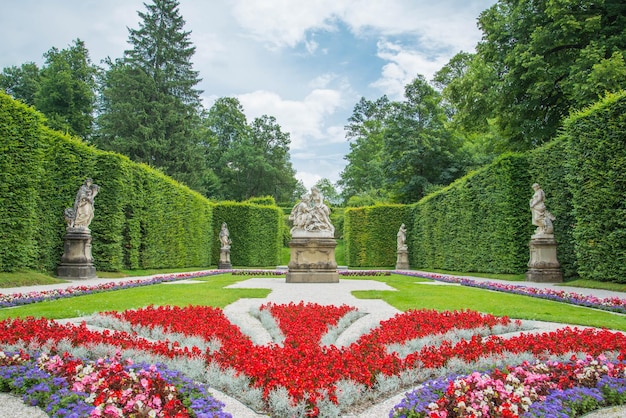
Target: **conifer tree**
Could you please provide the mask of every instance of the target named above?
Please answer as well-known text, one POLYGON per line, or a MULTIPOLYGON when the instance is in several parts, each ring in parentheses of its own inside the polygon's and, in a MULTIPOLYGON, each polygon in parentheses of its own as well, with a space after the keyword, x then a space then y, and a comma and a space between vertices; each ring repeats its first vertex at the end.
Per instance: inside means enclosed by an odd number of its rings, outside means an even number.
POLYGON ((197 72, 193 70, 192 59, 196 49, 190 40, 190 32, 184 30, 184 21, 179 12, 179 2, 175 0, 153 0, 153 4, 145 4, 147 11, 137 13, 141 19, 138 29, 129 29, 129 42, 132 48, 126 51, 123 58, 108 62, 109 68, 103 77, 101 114, 98 119, 99 135, 96 142, 101 148, 122 153, 134 160, 159 168, 166 174, 205 194, 210 194, 214 177, 206 162, 205 150, 199 140, 201 104, 199 91, 196 87, 200 80, 197 72))

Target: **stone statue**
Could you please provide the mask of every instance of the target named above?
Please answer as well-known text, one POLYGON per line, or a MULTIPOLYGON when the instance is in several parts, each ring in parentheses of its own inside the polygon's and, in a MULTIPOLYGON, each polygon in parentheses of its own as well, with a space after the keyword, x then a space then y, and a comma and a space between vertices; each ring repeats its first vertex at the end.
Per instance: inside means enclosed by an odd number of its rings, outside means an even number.
POLYGON ((223 222, 221 228, 219 235, 219 237, 221 244, 221 248, 224 249, 228 249, 230 248, 230 244, 232 243, 229 237, 229 231, 226 222, 223 222))
POLYGON ((556 219, 546 208, 545 203, 545 194, 538 183, 534 183, 532 186, 535 192, 531 199, 529 204, 532 215, 532 224, 537 226, 534 236, 552 235, 554 232, 552 221, 556 219))
POLYGON ((87 178, 84 183, 79 189, 76 196, 73 208, 67 208, 64 213, 65 218, 68 228, 82 229, 87 230, 94 216, 94 200, 99 191, 100 187, 92 182, 92 178, 87 178))
POLYGON ((397 250, 407 250, 408 248, 406 242, 406 230, 407 232, 404 222, 399 229, 398 233, 397 234, 397 250))
POLYGON ((317 188, 313 187, 309 194, 302 195, 302 200, 297 204, 293 208, 289 218, 294 223, 291 231, 292 235, 296 232, 300 231, 305 232, 327 232, 331 237, 334 233, 334 227, 331 222, 330 217, 330 210, 327 205, 323 202, 323 196, 317 188))

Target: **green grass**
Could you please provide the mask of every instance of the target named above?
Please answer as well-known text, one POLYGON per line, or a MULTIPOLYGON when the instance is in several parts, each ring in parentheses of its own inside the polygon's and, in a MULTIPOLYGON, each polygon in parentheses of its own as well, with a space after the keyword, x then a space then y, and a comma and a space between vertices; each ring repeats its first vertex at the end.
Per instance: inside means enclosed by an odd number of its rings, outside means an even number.
POLYGON ((53 284, 66 282, 66 280, 62 280, 45 273, 29 271, 8 272, 0 272, 0 288, 5 288, 27 286, 45 284, 53 284))
MULTIPOLYGON (((609 282, 602 282, 589 280, 579 279, 573 281, 569 281, 562 284, 564 286, 578 287, 595 289, 599 289, 615 291, 626 292, 626 284, 609 282)), ((626 294, 623 296, 626 297, 626 294)))
POLYGON ((0 320, 12 317, 43 317, 55 319, 68 318, 87 315, 97 312, 114 310, 119 311, 151 305, 173 305, 177 306, 198 305, 206 305, 218 307, 223 307, 241 298, 265 298, 269 293, 270 289, 227 289, 223 287, 250 277, 228 274, 196 278, 197 284, 178 284, 174 283, 153 285, 122 290, 105 292, 32 304, 10 308, 0 309, 0 320))
POLYGON ((525 274, 501 274, 489 273, 461 272, 445 270, 435 269, 423 269, 417 268, 416 270, 435 273, 445 274, 457 276, 479 277, 483 278, 503 280, 512 281, 525 281, 525 274))
MULTIPOLYGON (((516 295, 461 286, 417 284, 430 280, 398 275, 350 278, 376 280, 386 283, 398 291, 364 291, 354 292, 356 297, 366 299, 381 299, 402 311, 410 309, 458 310, 469 309, 501 316, 516 318, 564 323, 585 326, 603 327, 626 331, 626 317, 608 312, 525 296, 516 295)), ((59 319, 86 315, 101 311, 130 309, 150 305, 206 305, 223 307, 241 298, 265 298, 269 293, 270 289, 224 289, 230 284, 248 279, 252 276, 235 276, 230 274, 196 278, 197 284, 162 284, 94 294, 10 308, 0 309, 0 319, 31 316, 59 319)), ((285 280, 283 275, 275 280, 285 280)))
POLYGON ((363 291, 353 292, 356 297, 364 299, 381 299, 400 310, 416 309, 455 310, 469 309, 500 316, 507 316, 514 318, 564 323, 585 326, 603 327, 626 331, 626 316, 598 310, 528 296, 524 296, 486 290, 464 286, 419 284, 415 282, 430 282, 429 280, 397 275, 392 275, 372 278, 394 287, 398 291, 363 291))

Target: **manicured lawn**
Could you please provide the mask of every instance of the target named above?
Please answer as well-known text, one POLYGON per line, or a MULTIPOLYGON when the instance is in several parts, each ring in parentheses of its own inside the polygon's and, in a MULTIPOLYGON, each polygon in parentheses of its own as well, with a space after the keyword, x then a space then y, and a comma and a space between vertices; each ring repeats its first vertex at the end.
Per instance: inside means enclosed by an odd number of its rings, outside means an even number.
MULTIPOLYGON (((389 276, 350 278, 342 278, 342 280, 366 279, 383 281, 398 291, 367 291, 355 292, 355 296, 366 299, 382 299, 391 305, 403 311, 414 309, 458 310, 469 309, 500 316, 607 328, 626 331, 626 317, 622 315, 531 297, 460 286, 429 284, 418 284, 432 282, 428 280, 394 274, 389 276)), ((0 319, 31 316, 53 318, 57 319, 87 315, 101 311, 122 310, 152 305, 173 305, 177 306, 200 305, 223 307, 241 298, 265 298, 270 289, 224 289, 230 284, 253 277, 228 274, 197 278, 198 284, 162 284, 75 297, 0 310, 0 319)), ((285 280, 283 275, 275 280, 285 280)))

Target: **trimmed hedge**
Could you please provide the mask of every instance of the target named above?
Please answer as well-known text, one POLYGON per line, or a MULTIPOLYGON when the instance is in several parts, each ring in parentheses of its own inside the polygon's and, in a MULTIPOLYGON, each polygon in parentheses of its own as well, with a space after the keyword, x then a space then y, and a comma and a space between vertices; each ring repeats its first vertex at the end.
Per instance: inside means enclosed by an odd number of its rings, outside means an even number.
POLYGON ((63 237, 65 233, 64 209, 72 206, 77 191, 87 176, 102 188, 95 201, 95 217, 90 227, 93 239, 92 250, 97 270, 110 270, 169 267, 205 267, 211 264, 212 210, 210 202, 202 196, 151 168, 131 162, 128 158, 114 153, 99 151, 78 139, 53 131, 43 125, 43 118, 39 113, 0 92, 0 238, 0 271, 14 271, 20 269, 32 269, 54 272, 63 252, 63 237))
POLYGON ((505 273, 518 273, 525 270, 529 258, 528 241, 532 231, 528 206, 530 182, 527 156, 520 154, 507 154, 497 159, 494 163, 456 181, 449 186, 422 199, 415 205, 414 222, 409 240, 410 261, 411 267, 476 272, 505 273))
POLYGON ((344 222, 343 226, 345 243, 345 251, 346 263, 352 267, 382 267, 395 266, 397 258, 397 233, 403 222, 409 231, 406 235, 410 235, 410 228, 413 223, 411 210, 411 206, 403 205, 382 205, 354 208, 346 208, 344 215, 344 222))
POLYGON ((13 271, 21 267, 32 268, 36 266, 40 249, 37 237, 40 228, 37 221, 40 212, 39 201, 39 180, 44 177, 43 160, 45 146, 39 141, 40 129, 44 119, 25 105, 15 102, 6 94, 0 93, 0 235, 0 271, 13 271))
POLYGON ((222 222, 226 222, 229 230, 229 236, 232 242, 230 253, 230 258, 232 266, 251 266, 264 267, 269 266, 276 267, 280 261, 281 250, 283 245, 284 217, 282 209, 274 205, 269 206, 246 202, 236 202, 228 201, 216 203, 213 207, 213 260, 219 260, 220 243, 219 238, 222 222))
POLYGON ((579 272, 582 277, 595 280, 626 283, 626 92, 606 96, 607 97, 589 108, 571 116, 565 123, 565 131, 568 138, 571 171, 568 179, 572 194, 574 225, 573 235, 579 272))

